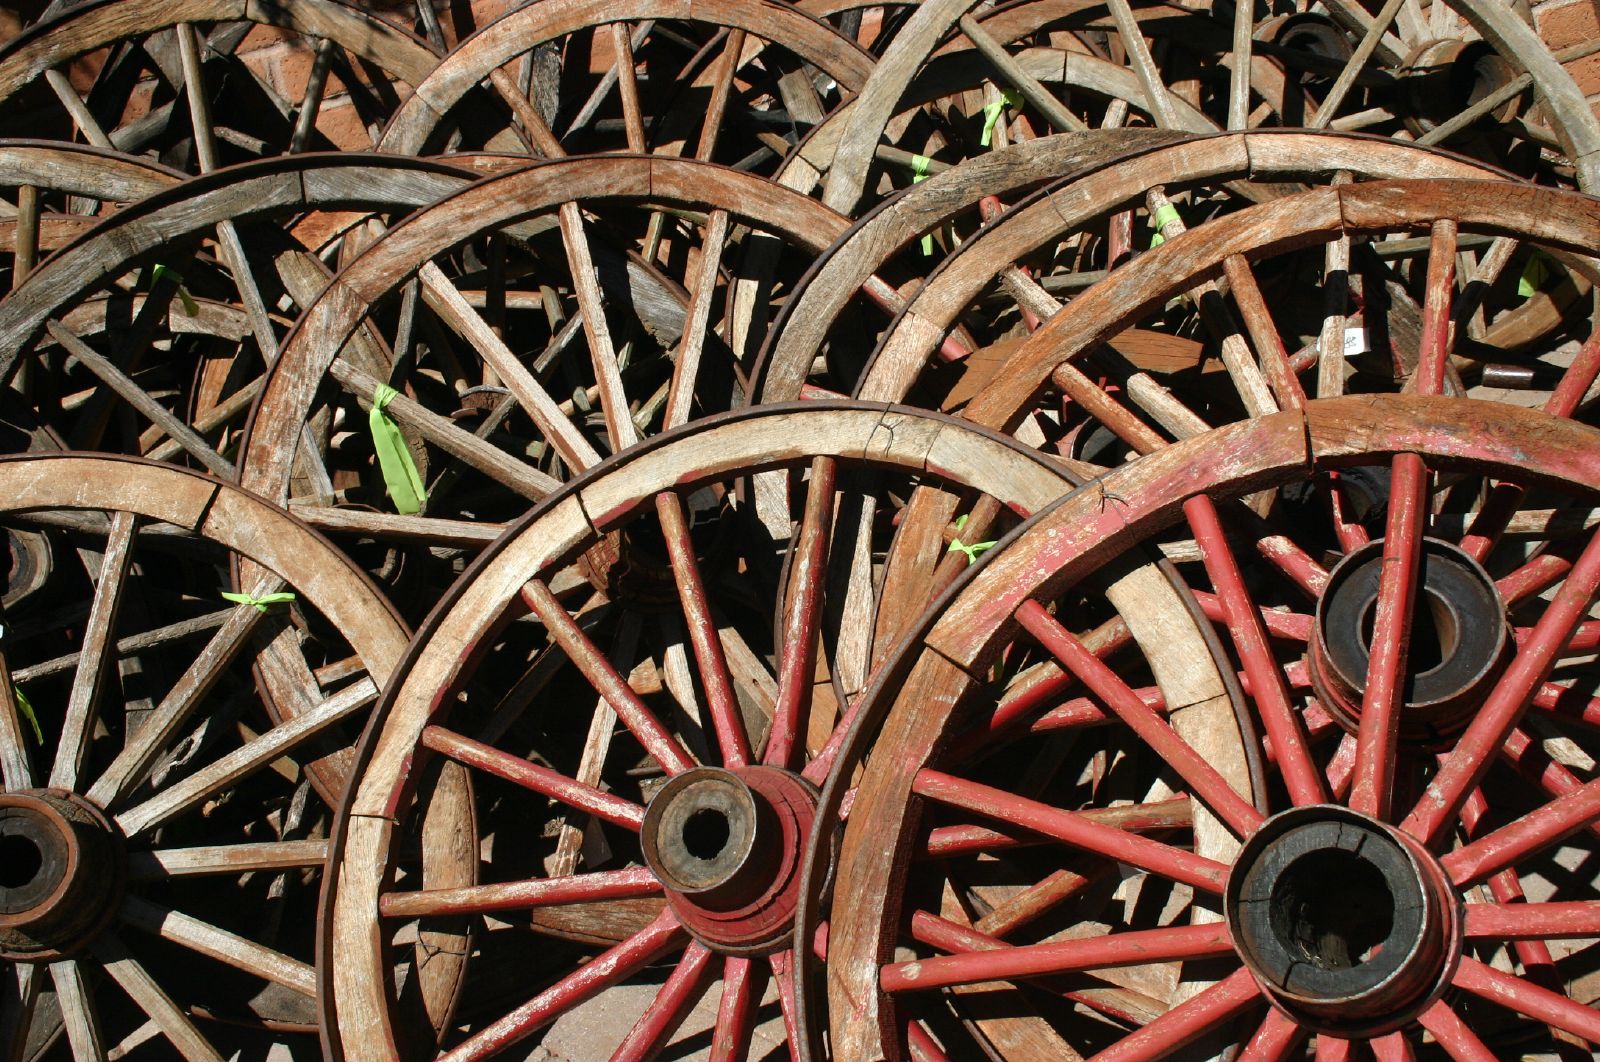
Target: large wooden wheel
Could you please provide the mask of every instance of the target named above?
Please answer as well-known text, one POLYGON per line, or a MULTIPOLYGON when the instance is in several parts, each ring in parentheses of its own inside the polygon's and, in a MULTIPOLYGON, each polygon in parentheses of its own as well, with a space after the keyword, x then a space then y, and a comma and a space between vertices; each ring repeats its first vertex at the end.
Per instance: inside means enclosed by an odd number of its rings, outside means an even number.
POLYGON ((385 151, 416 154, 457 145, 494 150, 528 150, 548 158, 609 151, 648 152, 698 158, 770 171, 791 143, 863 84, 871 68, 872 58, 851 39, 795 6, 764 0, 734 0, 694 9, 648 0, 603 4, 585 1, 517 7, 462 42, 397 112, 378 146, 385 151), (510 113, 489 117, 471 102, 484 81, 493 84, 510 104, 510 113))
MULTIPOLYGON (((324 1020, 336 1058, 483 1058, 518 1050, 553 1022, 549 1049, 642 1058, 666 1047, 712 982, 723 981, 684 1032, 702 1036, 714 1007, 713 1057, 750 1057, 752 1028, 776 1019, 792 1030, 795 1008, 789 942, 798 857, 811 829, 811 805, 847 723, 829 680, 847 559, 830 555, 828 527, 856 511, 863 476, 891 488, 926 478, 967 493, 979 481, 1019 516, 1052 499, 1071 482, 1057 464, 942 416, 850 403, 817 402, 725 414, 638 444, 566 485, 493 545, 451 591, 417 639, 372 728, 339 832, 339 873, 327 895, 322 963, 332 987, 324 1020), (468 846, 478 885, 444 889, 416 866, 417 837, 428 843, 415 781, 441 762, 467 767, 478 799, 468 846), (447 1026, 410 988, 415 960, 409 941, 436 926, 435 952, 470 953, 466 982, 447 1026), (776 466, 804 476, 791 502, 792 525, 776 540, 757 532, 738 484, 753 471, 776 466), (563 580, 575 558, 620 573, 602 593, 563 580), (503 991, 504 970, 520 970, 515 992, 503 991)), ((1174 589, 1152 568, 1129 580, 1152 607, 1178 602, 1174 589)), ((1200 637, 1169 620, 1176 642, 1200 637)))
POLYGON ((76 1059, 102 1058, 164 1039, 169 1058, 216 1059, 263 1049, 286 1033, 315 1031, 314 904, 333 811, 309 784, 307 766, 342 752, 401 655, 408 632, 357 567, 293 517, 227 484, 166 465, 78 454, 0 458, 0 515, 7 527, 43 535, 55 560, 39 578, 40 590, 7 605, 0 636, 0 1058, 35 1058, 64 1032, 76 1059), (291 722, 275 724, 257 693, 257 668, 280 667, 305 707, 291 722), (247 557, 258 578, 235 581, 234 564, 247 557))
MULTIPOLYGON (((1106 1059, 1212 1056, 1233 1043, 1249 1058, 1335 1056, 1364 1040, 1378 1057, 1484 1058, 1579 1050, 1600 1042, 1589 944, 1600 935, 1600 900, 1586 871, 1600 814, 1592 756, 1600 544, 1593 507, 1600 496, 1600 432, 1561 416, 1462 399, 1385 396, 1318 401, 1185 440, 1101 476, 1034 519, 964 577, 878 675, 821 799, 819 822, 850 800, 827 933, 830 1043, 834 1058, 965 1057, 967 1035, 939 1018, 945 995, 986 991, 996 1011, 1030 1017, 1033 1035, 1065 1038, 1074 1052, 1106 1059), (1185 706, 1143 644, 1110 654, 1086 642, 1085 629, 1104 623, 1102 582, 1139 545, 1175 556, 1204 609, 1230 636, 1249 696, 1249 754, 1268 766, 1265 788, 1251 791, 1177 725, 1185 706), (1314 519, 1295 523, 1294 541, 1328 561, 1290 574, 1278 549, 1227 514, 1248 495, 1298 486, 1309 509, 1325 506, 1328 477, 1356 468, 1387 469, 1390 499, 1349 549, 1314 519), (1171 802, 1219 821, 1233 840, 1227 856, 1203 853, 1171 802), (1058 749, 1048 776, 1023 770, 1047 740, 1058 749), (1000 853, 984 861, 950 843, 979 836, 1000 853)), ((811 940, 819 908, 804 911, 795 940, 811 940)), ((828 864, 830 838, 818 835, 812 872, 828 864)))
POLYGON ((805 267, 847 223, 821 204, 749 174, 694 160, 616 155, 559 159, 483 179, 396 226, 341 271, 306 310, 264 383, 240 465, 244 485, 288 504, 319 527, 403 546, 425 576, 419 615, 465 564, 464 552, 480 548, 559 484, 649 435, 746 401, 746 370, 771 304, 784 299, 805 267), (369 422, 372 399, 381 385, 397 392, 386 411, 408 437, 425 494, 410 512, 400 510, 363 434, 352 441, 349 425, 369 422), (738 264, 747 249, 758 245, 774 269, 751 302, 757 316, 741 318, 734 297, 746 282, 738 264), (320 488, 303 470, 321 466, 332 489, 320 488))

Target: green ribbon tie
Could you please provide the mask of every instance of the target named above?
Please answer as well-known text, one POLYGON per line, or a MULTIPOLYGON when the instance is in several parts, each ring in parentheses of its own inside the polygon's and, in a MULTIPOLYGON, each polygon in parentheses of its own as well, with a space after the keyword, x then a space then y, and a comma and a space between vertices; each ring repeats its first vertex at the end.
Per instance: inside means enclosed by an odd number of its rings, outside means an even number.
POLYGON ((426 492, 409 449, 398 426, 384 410, 398 392, 394 388, 381 384, 375 389, 369 418, 369 426, 375 450, 388 493, 400 514, 414 514, 418 512, 426 498, 426 492))
POLYGON ((222 592, 220 596, 224 599, 235 603, 252 606, 262 613, 266 613, 271 605, 293 602, 296 598, 296 594, 289 592, 274 592, 256 596, 246 593, 222 592))
POLYGON ((158 281, 165 275, 170 274, 174 281, 177 293, 181 301, 185 314, 191 318, 198 316, 198 305, 186 289, 183 283, 181 274, 176 270, 157 263, 152 270, 152 281, 158 281))
MULTIPOLYGON (((997 540, 966 544, 957 537, 952 540, 946 552, 958 552, 964 554, 967 558, 969 566, 976 561, 979 555, 997 544, 997 540)), ((958 531, 962 530, 969 516, 964 514, 956 520, 955 526, 958 531)))
MULTIPOLYGON (((916 184, 926 180, 929 175, 928 171, 931 159, 919 154, 913 156, 912 165, 912 183, 916 184)), ((931 232, 922 237, 921 244, 922 253, 926 258, 933 255, 933 237, 931 232)))
POLYGON ((994 129, 1000 118, 1003 111, 1007 106, 1018 107, 1023 103, 1021 95, 1013 90, 1007 89, 1002 91, 1001 98, 985 105, 983 112, 984 116, 984 123, 979 144, 984 147, 990 147, 994 129))
POLYGON ((1517 293, 1525 300, 1537 294, 1548 275, 1548 270, 1544 261, 1544 254, 1536 251, 1530 256, 1518 282, 1517 293))
POLYGON ((1175 207, 1169 203, 1163 205, 1157 209, 1152 217, 1151 222, 1153 233, 1150 244, 1151 250, 1165 243, 1165 238, 1162 234, 1162 230, 1170 223, 1182 220, 1175 207))
POLYGON ((22 716, 28 721, 35 736, 36 742, 42 746, 43 742, 42 730, 38 721, 35 710, 20 687, 13 685, 14 700, 22 716))

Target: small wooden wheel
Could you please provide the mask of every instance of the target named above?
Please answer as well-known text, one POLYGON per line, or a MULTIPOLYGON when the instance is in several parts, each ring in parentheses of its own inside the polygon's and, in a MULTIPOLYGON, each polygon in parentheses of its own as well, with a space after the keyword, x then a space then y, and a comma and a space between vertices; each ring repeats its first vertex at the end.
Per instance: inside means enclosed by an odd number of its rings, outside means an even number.
MULTIPOLYGON (((714 979, 724 983, 711 1043, 715 1057, 749 1057, 753 1027, 777 1020, 791 1028, 795 1007, 788 933, 815 793, 848 722, 831 680, 843 611, 855 606, 859 589, 838 582, 850 559, 831 555, 827 528, 856 518, 864 490, 900 494, 908 481, 935 480, 969 495, 979 481, 1018 516, 1055 497, 1071 482, 1056 463, 937 415, 855 403, 815 402, 723 414, 635 445, 568 484, 497 541, 453 588, 421 632, 368 740, 339 832, 339 876, 325 895, 323 963, 332 987, 324 1020, 335 1058, 481 1058, 510 1051, 554 1022, 547 1048, 636 1059, 666 1046, 714 979), (469 768, 477 798, 476 834, 467 839, 479 885, 442 888, 414 865, 424 801, 414 795, 416 774, 444 761, 469 768), (470 953, 465 989, 448 1009, 411 995, 416 932, 455 918, 456 943, 435 937, 435 952, 470 953), (789 505, 792 524, 775 540, 757 532, 737 484, 754 471, 777 467, 805 475, 789 505), (621 1014, 639 1018, 620 1046, 585 1021, 598 1010, 614 1028, 621 1014), (569 566, 609 567, 615 576, 601 593, 569 566), (515 992, 491 991, 509 969, 519 971, 515 992)), ((702 1035, 711 1011, 699 1009, 684 1034, 702 1035)), ((879 549, 894 530, 883 520, 868 543, 879 549)))
MULTIPOLYGON (((1600 431, 1549 413, 1443 397, 1373 396, 1320 400, 1182 441, 1089 481, 1023 527, 954 587, 878 674, 820 800, 819 822, 850 801, 831 908, 803 909, 795 940, 808 940, 826 912, 830 1048, 837 1059, 964 1056, 968 1036, 939 1017, 941 997, 985 986, 993 1011, 1017 1018, 1016 1044, 1054 1037, 1095 1058, 1209 1057, 1236 1044, 1250 1058, 1321 1057, 1364 1040, 1381 1059, 1437 1046, 1456 1058, 1491 1058, 1600 1043, 1586 943, 1600 932, 1600 899, 1589 876, 1563 870, 1592 858, 1600 807, 1593 746, 1600 579, 1600 431), (1100 586, 1135 546, 1173 556, 1203 609, 1228 635, 1249 697, 1247 745, 1268 768, 1264 788, 1247 790, 1178 722, 1188 703, 1142 648, 1104 653, 1083 632, 1102 621, 1100 586), (1387 508, 1364 524, 1362 545, 1346 549, 1323 520, 1286 521, 1295 548, 1324 559, 1302 566, 1245 518, 1244 499, 1269 488, 1323 510, 1329 477, 1363 469, 1388 480, 1387 508), (1221 824, 1228 838, 1206 854, 1171 804, 1221 824), (1028 769, 1054 749, 1048 771, 1028 769)), ((812 873, 829 863, 829 837, 817 835, 812 873)))
POLYGON ((39 591, 7 606, 0 648, 0 949, 4 959, 0 1057, 33 1058, 63 1032, 75 1058, 97 1058, 159 1036, 175 1056, 210 1060, 264 1048, 262 1029, 316 1031, 313 916, 333 811, 308 783, 308 765, 340 756, 403 652, 409 633, 359 570, 304 524, 238 489, 175 467, 130 459, 62 454, 0 458, 0 519, 7 528, 45 535, 58 558, 39 591), (257 695, 256 675, 270 669, 288 677, 303 710, 276 724, 257 695), (259 577, 236 583, 230 569, 244 557, 259 577))

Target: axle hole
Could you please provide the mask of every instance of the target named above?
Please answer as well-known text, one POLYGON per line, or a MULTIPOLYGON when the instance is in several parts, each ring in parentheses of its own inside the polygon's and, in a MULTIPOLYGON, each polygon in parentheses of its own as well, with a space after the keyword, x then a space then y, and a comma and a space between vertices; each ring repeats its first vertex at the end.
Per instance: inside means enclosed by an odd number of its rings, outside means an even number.
POLYGON ((0 836, 0 887, 14 889, 28 885, 36 878, 42 867, 43 860, 41 851, 35 842, 26 836, 14 835, 0 836))
MULTIPOLYGON (((1415 676, 1430 672, 1450 659, 1457 649, 1460 634, 1454 613, 1441 596, 1424 585, 1413 609, 1406 661, 1406 674, 1415 676)), ((1376 600, 1364 612, 1362 622, 1362 638, 1369 651, 1375 630, 1376 600)))
POLYGON ((1270 920, 1274 933, 1289 953, 1322 969, 1341 970, 1357 967, 1371 959, 1393 928, 1394 898, 1380 869, 1355 854, 1342 849, 1321 849, 1305 854, 1285 868, 1273 888, 1270 899, 1270 920))
POLYGON ((683 847, 698 860, 709 861, 716 858, 728 843, 730 832, 728 819, 722 811, 711 808, 703 808, 692 812, 683 825, 683 847))

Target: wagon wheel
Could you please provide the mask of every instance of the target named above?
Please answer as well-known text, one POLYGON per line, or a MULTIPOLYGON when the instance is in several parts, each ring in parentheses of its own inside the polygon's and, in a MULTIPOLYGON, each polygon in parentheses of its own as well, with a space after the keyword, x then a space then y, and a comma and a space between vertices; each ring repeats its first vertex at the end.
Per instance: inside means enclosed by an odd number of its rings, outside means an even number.
MULTIPOLYGON (((545 1046, 560 1051, 593 999, 620 1036, 619 1015, 639 1015, 617 1056, 639 1058, 665 1046, 719 972, 724 984, 712 1046, 713 1057, 747 1057, 754 1026, 794 1015, 788 933, 796 880, 790 873, 809 828, 811 802, 843 731, 827 678, 841 564, 829 555, 827 527, 853 510, 857 478, 868 471, 898 485, 928 477, 958 488, 980 480, 1019 515, 1054 498, 1071 482, 1055 463, 939 415, 850 403, 817 402, 724 414, 636 445, 551 496, 484 554, 429 620, 369 735, 339 834, 338 871, 323 916, 334 1058, 486 1057, 508 1049, 567 1014, 545 1046), (443 891, 412 867, 416 809, 410 772, 441 760, 470 767, 479 801, 481 885, 443 891), (408 930, 412 919, 449 913, 483 920, 453 1028, 437 1040, 405 992, 408 930), (774 465, 810 472, 792 500, 793 526, 778 540, 741 532, 740 477, 774 465), (562 593, 553 581, 578 556, 627 568, 605 593, 562 593), (688 550, 672 550, 663 528, 689 522, 688 550), (535 983, 506 997, 505 970, 518 969, 526 986, 531 962, 535 983), (787 597, 770 564, 788 553, 787 597), (635 986, 671 969, 659 992, 635 986), (762 1002, 770 975, 779 1003, 762 1002), (508 844, 506 829, 535 843, 508 844)), ((1148 604, 1183 607, 1159 572, 1142 573, 1148 604)), ((587 1058, 618 1045, 587 1039, 578 1048, 587 1058)), ((704 1008, 684 1033, 704 1035, 704 1008)))
MULTIPOLYGON (((969 358, 977 335, 986 346, 1019 330, 1018 291, 1031 292, 1035 282, 1057 298, 1067 298, 1104 276, 1108 263, 1121 264, 1150 231, 1150 213, 1138 196, 1156 187, 1179 199, 1195 222, 1286 194, 1305 183, 1324 184, 1337 179, 1416 177, 1504 178, 1500 171, 1444 153, 1385 139, 1345 134, 1268 131, 1189 138, 1150 129, 1050 135, 1013 145, 938 174, 868 211, 823 255, 770 329, 763 355, 761 392, 766 401, 793 398, 806 380, 848 392, 860 384, 865 397, 905 401, 926 366, 884 365, 862 380, 864 352, 897 326, 916 332, 931 320, 946 333, 928 354, 933 365, 969 358), (898 301, 892 324, 860 294, 869 277, 879 276, 892 285, 915 270, 926 280, 898 301), (946 263, 940 248, 946 226, 963 226, 949 255, 962 259, 946 263), (810 368, 819 351, 829 358, 830 376, 819 380, 810 368), (987 216, 980 232, 965 225, 985 207, 987 216), (939 309, 959 303, 961 309, 942 315, 939 309)), ((1041 313, 1036 297, 1027 310, 1041 313)))
MULTIPOLYGON (((1529 393, 1482 390, 1505 401, 1539 404, 1558 388, 1577 344, 1552 341, 1524 352, 1473 322, 1478 308, 1513 322, 1520 298, 1515 292, 1528 246, 1542 248, 1591 273, 1585 260, 1570 255, 1588 244, 1596 204, 1588 197, 1519 185, 1445 179, 1428 182, 1376 182, 1339 185, 1247 209, 1174 238, 1120 266, 1021 341, 1000 372, 965 405, 965 415, 983 424, 1029 427, 1046 445, 1091 446, 1088 459, 1116 464, 1127 452, 1146 453, 1217 422, 1299 406, 1310 395, 1412 388, 1422 348, 1454 353, 1445 363, 1451 393, 1497 380, 1504 364, 1536 390, 1529 393), (1115 351, 1140 336, 1128 327, 1145 323, 1159 336, 1185 334, 1161 323, 1166 312, 1184 315, 1195 305, 1221 327, 1197 335, 1207 362, 1163 366, 1115 351), (1427 255, 1404 272, 1386 263, 1364 290, 1341 282, 1351 268, 1346 249, 1383 255, 1384 247, 1362 248, 1364 240, 1419 229, 1433 234, 1409 246, 1427 255), (1472 275, 1452 276, 1456 249, 1474 233, 1496 236, 1472 275), (1226 276, 1237 319, 1215 301, 1206 280, 1226 276), (1300 293, 1328 278, 1322 298, 1283 298, 1285 288, 1305 280, 1300 293), (1345 357, 1347 334, 1381 353, 1345 357), (1066 397, 1071 405, 1047 408, 1036 399, 1042 391, 1066 397), (1169 299, 1187 293, 1191 299, 1168 310, 1169 299), (1453 344, 1439 325, 1454 320, 1453 344), (1387 301, 1408 312, 1382 312, 1387 301), (1296 326, 1292 313, 1311 310, 1296 326)), ((893 328, 879 348, 868 379, 908 381, 927 355, 902 356, 914 349, 931 350, 929 322, 910 306, 902 320, 913 326, 893 328)), ((894 633, 921 609, 929 590, 957 574, 948 564, 933 579, 925 556, 892 583, 922 587, 922 594, 893 609, 879 609, 879 645, 893 645, 894 633)), ((926 495, 907 510, 908 535, 923 541, 943 524, 948 503, 926 495)), ((1340 487, 1339 526, 1367 492, 1356 479, 1340 487)), ((1126 206, 1147 197, 1130 191, 1126 206)), ((1580 337, 1593 326, 1577 322, 1580 337)))
POLYGON ((224 455, 240 428, 259 377, 287 324, 278 314, 286 283, 279 274, 312 255, 328 237, 370 212, 393 218, 470 182, 471 171, 446 164, 363 155, 314 155, 247 164, 179 183, 105 219, 39 265, 0 310, 0 376, 11 378, 22 365, 45 361, 36 400, 78 446, 113 450, 119 444, 105 435, 107 409, 123 400, 142 418, 134 433, 142 451, 171 442, 180 445, 184 457, 222 476, 232 476, 232 462, 224 455), (76 326, 105 319, 122 323, 100 344, 76 326), (175 404, 194 375, 196 358, 209 365, 207 381, 190 393, 191 405, 175 404), (70 377, 53 372, 58 343, 79 361, 70 377), (229 249, 243 232, 250 236, 251 253, 235 259, 229 249), (207 331, 219 340, 200 348, 181 337, 207 331), (228 336, 238 319, 228 305, 245 314, 246 333, 228 336), (53 409, 56 400, 74 395, 69 408, 53 409), (64 382, 67 396, 48 392, 64 382), (162 393, 176 379, 178 394, 162 393), (296 228, 286 233, 282 224, 291 218, 296 228))
POLYGON ((737 317, 727 309, 742 249, 756 242, 775 249, 776 279, 755 304, 781 300, 810 259, 846 226, 845 220, 813 201, 755 177, 708 163, 643 156, 569 157, 484 179, 396 226, 348 265, 308 308, 264 383, 241 464, 242 482, 332 532, 406 544, 417 562, 435 571, 434 589, 456 577, 466 551, 480 548, 561 482, 645 436, 745 400, 744 367, 766 320, 737 317), (368 424, 379 385, 398 391, 384 412, 398 424, 419 467, 420 495, 405 501, 355 426, 368 424), (334 490, 315 490, 294 465, 326 466, 334 490), (396 353, 380 375, 368 366, 373 345, 396 353), (671 216, 671 224, 656 231, 651 218, 671 216), (305 437, 317 448, 306 461, 305 437))
POLYGON ((6 183, 8 204, 16 209, 0 220, 0 248, 8 254, 2 282, 8 291, 21 283, 42 257, 74 239, 95 223, 98 214, 170 186, 182 177, 178 172, 147 160, 89 147, 44 141, 0 140, 0 169, 6 183))
POLYGON ((76 135, 99 147, 134 153, 153 152, 191 172, 205 172, 239 161, 310 150, 366 150, 398 104, 396 85, 418 86, 438 63, 442 52, 362 5, 338 0, 299 0, 261 4, 222 0, 191 0, 154 6, 126 0, 94 0, 32 25, 0 50, 0 101, 7 103, 7 131, 72 140, 76 135))
MULTIPOLYGON (((1494 122, 1472 124, 1494 108, 1472 102, 1504 81, 1501 122, 1516 110, 1517 70, 1527 67, 1551 73, 1551 99, 1571 99, 1563 70, 1527 27, 1489 38, 1499 42, 1499 53, 1479 42, 1482 60, 1464 57, 1458 68, 1482 73, 1483 85, 1466 76, 1460 85, 1433 86, 1439 55, 1461 50, 1440 45, 1420 60, 1426 69, 1395 76, 1410 51, 1390 36, 1373 52, 1347 40, 1339 27, 1299 25, 1282 43, 1253 44, 1247 23, 1228 29, 1221 15, 1159 5, 1062 6, 1028 0, 974 15, 963 0, 921 5, 895 38, 860 95, 827 119, 786 163, 778 179, 805 191, 822 180, 824 202, 849 214, 881 194, 880 176, 899 187, 908 181, 917 154, 924 173, 1020 136, 1123 125, 1131 106, 1161 128, 1202 132, 1218 128, 1240 130, 1265 124, 1379 130, 1440 143, 1464 128, 1495 130, 1494 122), (1382 99, 1369 99, 1364 84, 1397 85, 1382 99), (945 101, 917 120, 914 109, 937 100, 945 101), (1304 97, 1313 86, 1320 93, 1313 102, 1304 97), (1055 85, 1073 90, 1065 101, 1055 85), (1255 52, 1253 62, 1233 62, 1255 52)), ((1561 144, 1600 144, 1600 126, 1586 107, 1562 108, 1561 144)), ((1588 148, 1577 146, 1567 153, 1589 177, 1588 148)), ((1497 142, 1488 157, 1500 163, 1507 151, 1497 142)), ((1558 138, 1525 128, 1524 137, 1558 138)), ((1401 6, 1397 0, 1382 13, 1386 20, 1401 6)), ((1439 7, 1440 22, 1452 21, 1448 8, 1439 7)), ((1297 23, 1316 22, 1320 16, 1305 15, 1297 23)))
MULTIPOLYGON (((1317 1057, 1342 1057, 1360 1040, 1381 1058, 1409 1057, 1426 1042, 1456 1058, 1487 1058, 1600 1044, 1588 943, 1600 933, 1600 902, 1586 867, 1600 814, 1592 755, 1600 541, 1599 431, 1543 412, 1440 397, 1377 396, 1321 400, 1186 440, 1105 474, 1023 527, 927 615, 873 686, 819 803, 819 822, 852 797, 838 868, 827 936, 830 1043, 837 1058, 942 1057, 921 1023, 956 986, 984 984, 1000 1010, 1032 1014, 1095 1058, 1211 1057, 1236 1043, 1252 1058, 1317 1057), (1234 638, 1269 774, 1265 793, 1242 791, 1214 759, 1170 723, 1174 698, 1137 652, 1111 658, 1084 644, 1104 573, 1139 544, 1177 556, 1204 609, 1234 638), (1297 586, 1260 554, 1269 544, 1251 532, 1227 539, 1217 509, 1262 488, 1301 486, 1314 507, 1332 472, 1363 467, 1390 471, 1393 498, 1365 544, 1347 551, 1316 522, 1298 524, 1294 540, 1330 560, 1317 583, 1297 586), (948 845, 965 834, 1005 837, 1040 853, 1000 903, 975 904, 982 868, 948 845), (1227 826, 1235 853, 1217 859, 1191 850, 1186 828, 1120 801, 1169 793, 1227 826), (1029 794, 1018 785, 1017 755, 1050 733, 1076 743, 1049 791, 1029 794), (1050 679, 1019 691, 1014 668, 1046 659, 1050 679)), ((960 1029, 933 1025, 950 1058, 965 1055, 960 1029)), ((803 909, 796 940, 810 939, 820 908, 803 909)), ((828 837, 817 835, 813 871, 828 864, 828 837)))
POLYGON ((56 552, 85 560, 54 566, 45 590, 6 611, 0 667, 0 847, 0 951, 6 960, 0 1018, 0 1058, 30 1058, 63 1032, 75 1058, 100 1058, 163 1037, 174 1056, 218 1059, 262 1040, 250 1027, 315 1030, 312 917, 333 812, 304 781, 307 764, 341 752, 401 655, 408 632, 356 568, 300 522, 231 486, 169 466, 129 459, 65 454, 0 458, 4 525, 44 531, 56 552), (291 723, 275 726, 259 706, 254 675, 273 644, 292 646, 293 683, 309 709, 291 723), (229 572, 238 557, 249 557, 263 575, 241 586, 229 572))
POLYGON ((609 151, 666 153, 768 170, 794 140, 865 81, 872 59, 853 41, 819 20, 775 0, 737 0, 691 11, 652 0, 632 0, 624 4, 532 5, 513 10, 461 42, 395 115, 380 144, 381 150, 411 154, 442 150, 451 144, 490 149, 525 148, 549 158, 609 151), (509 105, 509 113, 486 114, 474 89, 488 81, 509 105))

